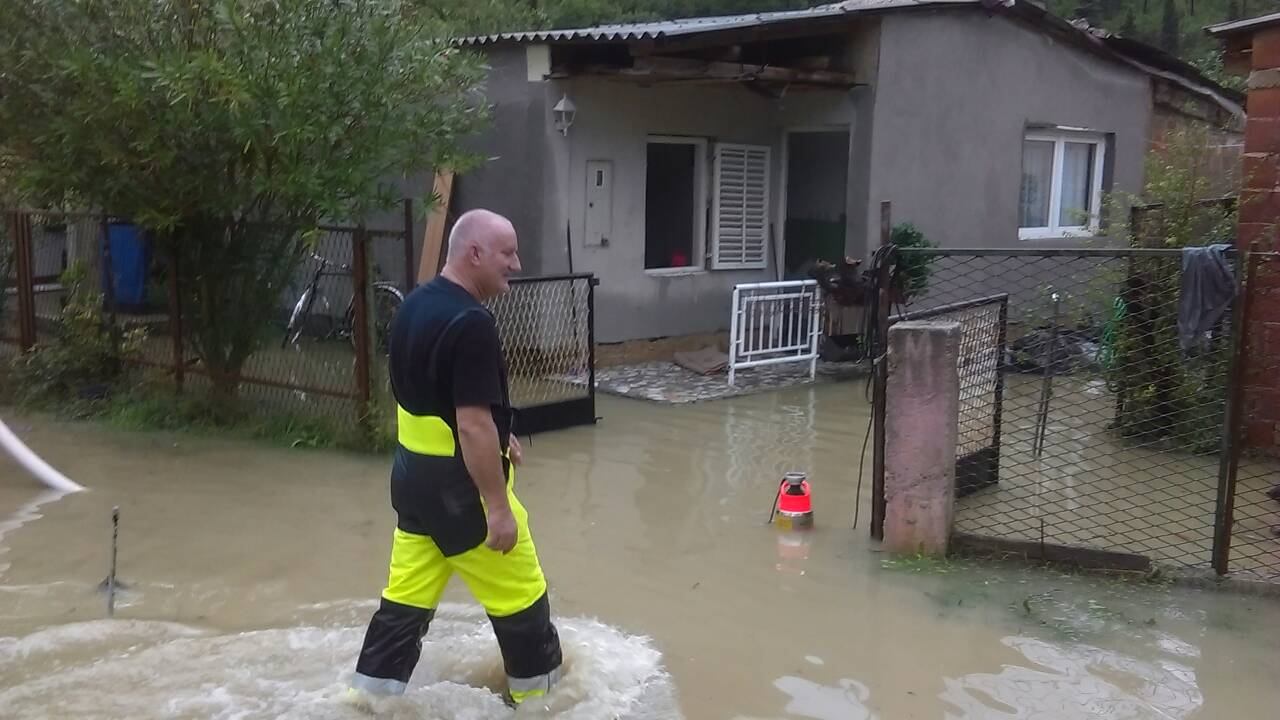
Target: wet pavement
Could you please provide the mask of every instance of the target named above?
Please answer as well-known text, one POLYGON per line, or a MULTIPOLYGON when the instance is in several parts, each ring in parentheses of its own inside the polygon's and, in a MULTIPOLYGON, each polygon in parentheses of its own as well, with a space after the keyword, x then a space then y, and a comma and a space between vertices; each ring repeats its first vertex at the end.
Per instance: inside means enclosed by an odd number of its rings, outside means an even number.
MULTIPOLYGON (((733 384, 729 384, 727 370, 702 375, 668 360, 598 368, 596 372, 597 391, 624 397, 674 405, 732 398, 795 387, 853 380, 867 375, 868 370, 863 364, 849 363, 818 362, 810 378, 810 363, 789 363, 746 368, 738 371, 733 384)), ((563 377, 564 382, 585 386, 589 380, 584 374, 563 377)))
MULTIPOLYGON (((859 529, 851 529, 868 414, 862 383, 841 383, 672 407, 601 395, 601 424, 533 437, 516 488, 528 508, 565 642, 569 674, 544 714, 562 718, 1063 719, 1267 718, 1280 709, 1280 600, 1218 592, 1072 576, 1021 567, 886 559, 866 537, 870 477, 863 485, 859 529), (765 523, 778 480, 789 470, 805 470, 814 489, 817 527, 808 534, 784 535, 765 523)), ((51 498, 7 460, 0 460, 0 718, 365 718, 340 698, 385 574, 393 520, 386 498, 388 458, 267 447, 192 435, 134 434, 5 413, 5 417, 36 451, 91 491, 51 498), (112 506, 120 506, 119 577, 125 583, 112 620, 98 586, 109 569, 112 506)), ((485 620, 457 582, 430 633, 408 697, 380 707, 379 717, 499 718, 512 716, 497 698, 501 663, 485 620)))

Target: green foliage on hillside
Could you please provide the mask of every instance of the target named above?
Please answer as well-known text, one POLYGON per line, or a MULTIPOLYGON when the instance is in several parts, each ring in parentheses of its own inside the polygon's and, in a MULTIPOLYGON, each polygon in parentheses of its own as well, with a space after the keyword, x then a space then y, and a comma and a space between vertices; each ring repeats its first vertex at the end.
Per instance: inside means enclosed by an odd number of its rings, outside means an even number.
POLYGON ((1192 63, 1220 81, 1216 74, 1220 71, 1219 42, 1203 31, 1205 27, 1224 21, 1258 16, 1280 10, 1280 0, 1047 0, 1047 9, 1067 19, 1080 18, 1088 20, 1090 24, 1153 45, 1192 63))

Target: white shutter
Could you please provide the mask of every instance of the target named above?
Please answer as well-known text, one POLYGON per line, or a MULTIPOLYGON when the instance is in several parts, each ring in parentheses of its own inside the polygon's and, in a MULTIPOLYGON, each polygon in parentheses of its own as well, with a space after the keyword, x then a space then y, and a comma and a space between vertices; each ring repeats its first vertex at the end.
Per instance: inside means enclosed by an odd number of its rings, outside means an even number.
POLYGON ((712 223, 712 265, 714 269, 765 269, 768 265, 770 154, 770 147, 733 144, 717 144, 715 151, 713 175, 714 179, 712 223))

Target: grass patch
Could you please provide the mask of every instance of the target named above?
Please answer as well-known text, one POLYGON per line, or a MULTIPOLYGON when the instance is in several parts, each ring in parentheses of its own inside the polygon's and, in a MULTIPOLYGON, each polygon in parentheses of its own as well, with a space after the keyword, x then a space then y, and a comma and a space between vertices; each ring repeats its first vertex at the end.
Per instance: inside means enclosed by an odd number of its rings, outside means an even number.
MULTIPOLYGON (((26 399, 18 404, 25 409, 47 412, 61 418, 102 422, 109 427, 127 431, 154 431, 207 434, 214 432, 221 436, 257 441, 288 448, 329 449, 373 453, 388 452, 394 445, 394 421, 390 419, 363 425, 353 419, 281 411, 251 398, 219 399, 202 389, 190 388, 179 394, 168 377, 145 371, 134 371, 120 378, 103 397, 86 398, 72 397, 26 399)), ((0 383, 9 388, 9 379, 0 374, 0 383)), ((374 410, 373 418, 387 418, 386 414, 374 410)), ((7 394, 12 391, 0 391, 0 398, 7 394)))
POLYGON ((914 555, 902 555, 881 559, 881 567, 885 569, 920 574, 943 574, 952 572, 958 568, 958 564, 952 559, 948 557, 936 557, 920 554, 914 555))
POLYGON ((353 420, 278 411, 246 399, 240 399, 231 404, 214 398, 206 392, 189 390, 181 394, 168 387, 152 383, 139 383, 122 392, 113 393, 103 404, 101 418, 110 425, 124 430, 193 432, 216 431, 222 435, 261 441, 292 448, 335 449, 380 453, 390 448, 390 438, 387 432, 373 432, 353 420))

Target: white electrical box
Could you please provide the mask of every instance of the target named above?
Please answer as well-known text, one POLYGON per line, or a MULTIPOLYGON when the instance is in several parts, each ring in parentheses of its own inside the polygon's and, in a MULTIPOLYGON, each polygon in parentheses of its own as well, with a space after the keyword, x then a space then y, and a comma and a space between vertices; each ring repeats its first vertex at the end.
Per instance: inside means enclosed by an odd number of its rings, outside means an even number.
POLYGON ((604 248, 609 245, 612 225, 612 161, 604 160, 592 160, 587 162, 586 215, 584 245, 604 248))

